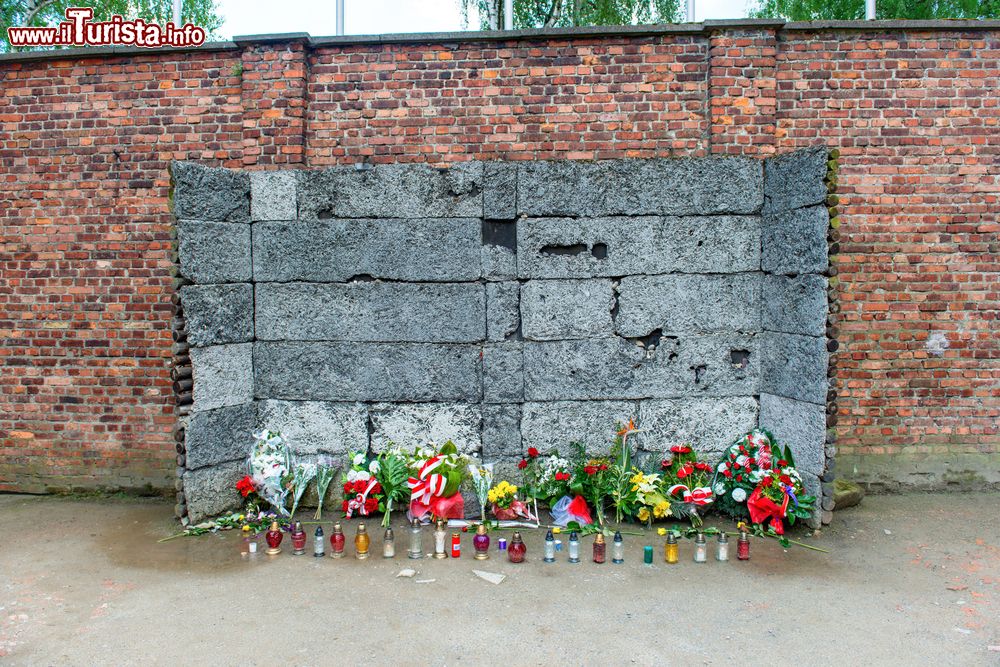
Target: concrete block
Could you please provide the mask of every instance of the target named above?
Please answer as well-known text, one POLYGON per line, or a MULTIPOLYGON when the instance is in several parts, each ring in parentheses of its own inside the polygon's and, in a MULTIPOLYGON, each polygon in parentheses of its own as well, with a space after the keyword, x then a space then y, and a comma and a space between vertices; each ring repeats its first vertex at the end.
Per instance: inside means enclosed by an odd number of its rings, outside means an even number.
POLYGON ((761 273, 741 273, 741 274, 628 276, 622 279, 618 288, 618 310, 615 322, 616 333, 626 337, 642 337, 658 329, 668 333, 713 332, 729 331, 756 332, 761 329, 761 273))
POLYGON ((480 347, 475 345, 413 343, 297 342, 257 342, 254 348, 255 395, 259 398, 280 398, 298 400, 363 401, 480 401, 482 397, 480 347))
POLYGON ((241 223, 214 222, 182 220, 177 223, 180 273, 194 282, 203 284, 214 283, 248 282, 252 279, 251 256, 251 226, 241 223))
POLYGON ((823 275, 805 274, 793 277, 766 275, 763 280, 764 286, 763 293, 767 296, 763 301, 763 325, 767 330, 789 333, 817 336, 825 336, 828 307, 827 294, 827 280, 823 275))
POLYGON ((249 222, 249 206, 250 182, 247 173, 225 169, 205 167, 195 163, 174 161, 170 166, 172 210, 176 218, 188 220, 243 222, 249 222))
POLYGON ((256 221, 289 221, 297 219, 297 173, 292 171, 259 171, 250 173, 251 193, 251 220, 256 221))
POLYGON ((506 342, 485 345, 483 349, 483 400, 487 403, 499 403, 520 402, 523 398, 524 383, 523 376, 523 351, 521 342, 506 342))
POLYGON ((764 271, 774 274, 822 273, 827 271, 829 262, 828 255, 827 235, 829 223, 829 214, 823 205, 786 212, 764 215, 762 219, 762 267, 764 271))
POLYGON ((772 432, 779 444, 791 446, 797 469, 815 476, 823 473, 825 468, 825 457, 824 448, 826 423, 824 406, 800 401, 763 392, 760 396, 760 426, 772 432))
POLYGON ((194 524, 242 507, 243 499, 234 486, 247 473, 245 461, 234 461, 215 466, 186 471, 183 476, 183 480, 189 520, 194 524))
POLYGON ((759 212, 763 204, 763 170, 761 161, 743 157, 714 157, 695 159, 612 160, 595 162, 569 161, 531 161, 518 164, 517 200, 519 213, 535 216, 667 215, 752 214, 759 212))
POLYGON ((255 280, 261 282, 311 281, 318 282, 343 282, 355 277, 419 281, 469 281, 479 279, 481 272, 482 231, 480 219, 358 219, 354 220, 333 220, 254 223, 253 266, 255 280))
POLYGON ((259 402, 257 419, 258 429, 266 429, 280 432, 289 448, 295 455, 316 455, 325 454, 340 457, 351 451, 367 451, 369 444, 367 407, 358 403, 347 403, 304 401, 265 400, 259 402))
POLYGON ((526 340, 554 340, 611 336, 613 329, 611 311, 615 303, 611 279, 589 280, 536 280, 525 283, 521 288, 522 333, 526 340))
POLYGON ((768 158, 764 163, 764 190, 765 198, 764 213, 784 211, 823 203, 827 195, 826 177, 828 168, 829 150, 824 147, 817 147, 768 158))
POLYGON ((517 216, 517 164, 509 162, 490 162, 484 164, 483 203, 483 218, 498 220, 514 220, 517 216))
POLYGON ((248 282, 235 284, 203 285, 190 285, 181 288, 181 300, 186 318, 188 341, 192 347, 201 347, 221 344, 246 342, 253 339, 253 288, 248 282))
POLYGON ((482 409, 482 460, 487 463, 492 463, 505 460, 510 461, 517 461, 523 454, 521 430, 521 404, 483 404, 482 409))
POLYGON ((257 283, 256 288, 256 335, 258 340, 324 340, 410 342, 479 342, 486 338, 486 298, 484 285, 477 283, 385 283, 377 281, 348 283, 257 283))
POLYGON ((740 334, 693 334, 684 336, 663 336, 651 352, 623 339, 571 341, 526 342, 524 348, 525 394, 526 400, 578 400, 664 398, 695 396, 744 396, 757 394, 760 377, 760 356, 756 337, 740 334))
POLYGON ((642 430, 637 436, 639 446, 645 450, 658 453, 668 452, 671 446, 679 444, 691 444, 699 453, 720 454, 739 437, 757 427, 759 410, 757 400, 749 396, 734 396, 723 398, 685 398, 644 401, 640 403, 638 425, 642 430))
POLYGON ((247 457, 253 442, 253 434, 256 424, 256 404, 252 402, 239 405, 223 407, 213 410, 194 413, 186 429, 186 464, 189 469, 196 469, 228 461, 243 460, 247 457))
POLYGON ((372 451, 380 452, 394 444, 408 451, 430 442, 440 445, 451 439, 461 453, 478 453, 482 447, 482 413, 479 405, 451 403, 418 403, 414 404, 376 404, 371 406, 369 414, 373 430, 371 436, 372 451))
POLYGON ((366 169, 358 169, 352 166, 313 171, 298 171, 298 210, 300 220, 335 218, 445 218, 481 217, 483 213, 483 163, 470 162, 457 165, 447 169, 438 169, 422 164, 382 164, 366 169))
POLYGON ((761 227, 759 218, 746 216, 714 216, 708 217, 661 218, 657 217, 631 218, 627 217, 523 219, 517 224, 518 274, 521 278, 584 278, 681 272, 690 273, 735 273, 760 270, 761 227))
POLYGON ((571 443, 580 442, 584 444, 589 453, 606 454, 615 435, 615 423, 625 423, 630 419, 637 419, 638 407, 634 401, 559 401, 555 402, 527 402, 523 404, 521 422, 522 444, 524 451, 533 446, 543 453, 555 450, 566 457, 575 451, 571 443))
POLYGON ((194 402, 193 408, 196 412, 253 402, 252 343, 242 343, 229 345, 219 345, 201 348, 193 348, 190 353, 192 362, 194 402))
POLYGON ((780 333, 767 333, 762 335, 761 391, 824 406, 828 387, 827 378, 828 355, 824 338, 780 333))
POLYGON ((498 283, 487 283, 486 288, 487 339, 491 341, 502 341, 516 338, 521 325, 520 318, 520 285, 516 282, 500 282, 498 283))

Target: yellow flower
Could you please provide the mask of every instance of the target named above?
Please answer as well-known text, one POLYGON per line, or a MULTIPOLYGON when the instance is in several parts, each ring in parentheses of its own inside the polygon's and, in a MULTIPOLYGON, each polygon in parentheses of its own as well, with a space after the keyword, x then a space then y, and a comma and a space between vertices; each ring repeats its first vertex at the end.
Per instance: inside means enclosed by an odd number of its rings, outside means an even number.
POLYGON ((663 518, 669 514, 670 508, 670 503, 667 501, 661 501, 654 506, 653 514, 657 518, 663 518))
POLYGON ((561 533, 561 529, 559 526, 555 526, 552 530, 554 534, 559 534, 561 533))
POLYGON ((641 484, 644 480, 644 476, 642 472, 638 472, 630 478, 630 482, 635 485, 641 484))
POLYGON ((241 514, 238 517, 238 521, 244 521, 245 517, 245 515, 241 514))
POLYGON ((645 506, 638 511, 637 517, 640 521, 645 522, 649 520, 650 514, 649 510, 645 506))
POLYGON ((657 533, 661 536, 665 536, 667 532, 666 528, 660 527, 662 528, 658 528, 657 533))
POLYGON ((245 524, 242 528, 243 533, 244 532, 248 532, 250 531, 250 527, 246 525, 245 524))

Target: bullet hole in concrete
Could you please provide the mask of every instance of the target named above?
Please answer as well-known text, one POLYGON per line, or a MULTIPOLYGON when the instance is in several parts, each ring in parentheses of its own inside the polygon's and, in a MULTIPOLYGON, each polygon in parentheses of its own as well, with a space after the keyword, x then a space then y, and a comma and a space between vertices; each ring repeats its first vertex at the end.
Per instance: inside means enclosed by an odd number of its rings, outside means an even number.
POLYGON ((639 346, 648 348, 657 346, 663 336, 662 329, 657 328, 645 336, 629 338, 629 340, 639 345, 639 346))
POLYGON ((730 352, 732 367, 741 369, 746 368, 749 364, 750 350, 735 349, 730 352))
POLYGON ((347 282, 355 283, 364 282, 374 282, 375 278, 369 274, 358 274, 349 278, 347 282))
POLYGON ((595 243, 592 247, 591 252, 594 257, 599 260, 606 259, 608 251, 607 244, 603 243, 595 243))
POLYGON ((586 253, 588 250, 588 245, 580 243, 579 244, 563 245, 549 245, 543 246, 540 250, 541 255, 548 255, 552 256, 557 255, 580 255, 586 253))
POLYGON ((482 241, 483 245, 491 245, 506 248, 516 253, 517 249, 516 236, 517 236, 516 221, 482 220, 482 241))
POLYGON ((334 218, 332 209, 326 208, 322 208, 317 213, 317 218, 322 220, 334 218))
POLYGON ((700 383, 707 369, 707 365, 699 365, 692 368, 694 372, 694 381, 696 385, 700 383))

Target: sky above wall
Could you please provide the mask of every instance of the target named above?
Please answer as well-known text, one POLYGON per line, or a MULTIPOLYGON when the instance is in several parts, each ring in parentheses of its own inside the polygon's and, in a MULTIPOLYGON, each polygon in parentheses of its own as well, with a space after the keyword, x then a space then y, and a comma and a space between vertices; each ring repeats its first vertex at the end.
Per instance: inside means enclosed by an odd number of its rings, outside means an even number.
MULTIPOLYGON (((477 15, 471 15, 464 21, 459 0, 345 0, 345 34, 364 34, 451 31, 477 28, 479 24, 477 15)), ((220 12, 225 19, 220 33, 225 40, 237 35, 291 32, 307 32, 314 36, 335 35, 335 0, 284 0, 278 4, 271 0, 217 0, 220 12)), ((745 17, 749 7, 756 5, 755 0, 696 0, 696 20, 745 17)))

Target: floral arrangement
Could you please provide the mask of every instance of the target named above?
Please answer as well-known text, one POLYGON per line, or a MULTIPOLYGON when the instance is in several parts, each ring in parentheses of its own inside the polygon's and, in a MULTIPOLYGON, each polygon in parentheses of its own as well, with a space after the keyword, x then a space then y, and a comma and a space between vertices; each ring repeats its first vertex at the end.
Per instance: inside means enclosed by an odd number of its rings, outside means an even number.
POLYGON ((310 484, 316 477, 318 470, 316 464, 310 463, 304 463, 293 466, 292 477, 290 484, 292 495, 292 508, 290 513, 290 517, 294 517, 302 497, 310 484))
POLYGON ((674 517, 691 519, 694 524, 701 524, 699 512, 712 503, 714 495, 709 481, 713 469, 711 465, 699 459, 697 454, 690 445, 673 445, 661 464, 661 472, 667 497, 672 501, 671 512, 674 517))
POLYGON ((753 524, 769 523, 769 529, 778 535, 783 535, 785 519, 792 525, 798 519, 806 519, 811 515, 816 497, 806 495, 801 477, 794 466, 794 459, 790 448, 779 446, 769 431, 758 429, 743 436, 727 449, 716 468, 715 488, 721 500, 719 509, 738 518, 749 517, 753 524))
POLYGON ((626 424, 616 424, 616 432, 611 451, 611 455, 614 460, 609 472, 610 482, 609 492, 616 511, 616 521, 620 524, 624 517, 635 513, 637 500, 637 493, 631 480, 633 476, 632 453, 627 441, 628 436, 637 431, 634 421, 630 419, 626 424))
MULTIPOLYGON (((292 471, 291 456, 288 448, 279 432, 263 430, 254 434, 254 441, 247 463, 248 476, 258 497, 272 507, 279 516, 286 517, 290 515, 286 505, 292 471)), ((246 477, 238 483, 243 485, 237 488, 245 499, 249 493, 243 493, 247 488, 246 477)))
POLYGON ((433 444, 417 449, 409 458, 410 475, 407 484, 411 492, 410 505, 410 512, 412 516, 423 519, 429 515, 444 518, 464 518, 464 502, 459 490, 468 472, 468 457, 460 455, 454 443, 449 440, 438 449, 433 444))
POLYGON ((632 515, 647 525, 651 524, 653 519, 665 519, 670 515, 671 504, 665 496, 662 489, 663 482, 661 474, 651 474, 635 469, 630 481, 637 509, 632 515))
POLYGON ((404 502, 410 497, 410 490, 407 484, 409 473, 408 461, 405 455, 395 447, 391 447, 380 454, 375 464, 375 477, 383 492, 384 508, 384 514, 382 524, 383 528, 388 528, 390 524, 390 515, 395 504, 404 502))
POLYGON ((322 511, 325 498, 329 486, 336 475, 338 468, 331 457, 325 455, 320 457, 317 462, 315 479, 318 498, 318 504, 314 519, 318 520, 322 520, 322 511))
POLYGON ((493 464, 469 464, 470 477, 480 505, 482 523, 486 523, 487 504, 489 502, 489 496, 493 481, 493 464))
POLYGON ((523 471, 524 482, 522 486, 528 497, 534 498, 551 506, 557 500, 565 496, 569 493, 572 476, 572 464, 568 459, 561 457, 556 450, 542 457, 537 448, 529 447, 527 451, 527 457, 521 460, 517 466, 523 471))
POLYGON ((611 460, 607 457, 590 457, 586 452, 583 443, 573 443, 577 450, 573 460, 573 468, 570 486, 571 492, 580 496, 594 509, 597 517, 597 522, 600 527, 604 527, 604 516, 603 512, 606 499, 611 490, 611 460))
POLYGON ((487 497, 488 502, 492 505, 492 511, 497 520, 514 520, 520 518, 532 521, 536 519, 526 504, 518 496, 518 487, 504 480, 489 490, 487 497))
POLYGON ((377 460, 369 460, 364 453, 350 452, 348 455, 349 467, 342 476, 344 499, 342 503, 342 509, 347 519, 356 514, 360 516, 370 516, 380 510, 384 510, 382 499, 383 490, 375 475, 379 469, 379 464, 377 460))

